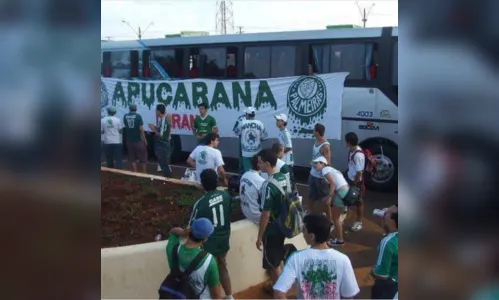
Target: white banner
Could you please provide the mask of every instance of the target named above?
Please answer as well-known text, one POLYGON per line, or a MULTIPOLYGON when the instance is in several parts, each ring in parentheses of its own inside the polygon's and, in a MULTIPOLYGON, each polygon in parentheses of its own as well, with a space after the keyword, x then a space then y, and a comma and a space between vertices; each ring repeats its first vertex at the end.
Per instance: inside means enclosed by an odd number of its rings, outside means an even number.
MULTIPOLYGON (((112 78, 101 78, 101 116, 106 115, 106 107, 113 105, 118 109, 117 117, 122 118, 124 114, 129 113, 128 104, 135 103, 138 107, 137 111, 142 117, 145 124, 156 123, 155 112, 155 106, 159 103, 165 103, 168 113, 172 114, 172 134, 192 135, 192 127, 195 117, 198 113, 197 105, 203 102, 208 105, 208 113, 217 120, 220 137, 234 137, 232 130, 236 121, 243 113, 245 108, 251 106, 256 107, 256 118, 264 123, 271 138, 276 138, 278 133, 275 124, 274 114, 283 113, 288 115, 288 128, 294 138, 311 138, 315 123, 321 123, 326 126, 327 138, 332 139, 341 139, 341 118, 342 98, 345 78, 349 73, 333 73, 314 76, 309 76, 244 80, 223 80, 193 79, 177 81, 130 81, 112 78)), ((144 126, 147 131, 149 126, 144 126)))

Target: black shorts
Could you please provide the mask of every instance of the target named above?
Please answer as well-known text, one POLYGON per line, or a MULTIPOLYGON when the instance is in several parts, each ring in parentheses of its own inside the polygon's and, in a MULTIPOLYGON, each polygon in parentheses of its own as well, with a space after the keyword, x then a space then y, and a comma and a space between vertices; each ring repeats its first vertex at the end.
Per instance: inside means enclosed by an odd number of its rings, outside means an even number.
POLYGON ((393 299, 398 290, 398 283, 390 279, 376 279, 374 284, 371 290, 371 299, 393 299))
POLYGON ((285 238, 281 232, 277 234, 273 234, 264 236, 263 241, 263 267, 265 270, 274 269, 280 266, 281 262, 284 260, 285 252, 284 244, 285 238))
POLYGON ((323 178, 320 178, 309 175, 308 183, 309 187, 309 197, 310 201, 318 201, 329 195, 329 185, 327 181, 323 178))

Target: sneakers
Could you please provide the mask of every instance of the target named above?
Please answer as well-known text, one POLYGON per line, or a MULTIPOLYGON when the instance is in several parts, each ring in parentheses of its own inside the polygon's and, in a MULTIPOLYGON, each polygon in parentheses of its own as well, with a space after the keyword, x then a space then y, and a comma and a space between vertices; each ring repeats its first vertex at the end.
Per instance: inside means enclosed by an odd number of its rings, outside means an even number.
POLYGON ((346 243, 343 241, 341 241, 336 238, 332 240, 331 240, 327 243, 329 247, 335 247, 342 246, 346 243))
POLYGON ((362 222, 356 222, 352 225, 351 230, 352 231, 356 232, 361 230, 363 227, 363 226, 362 222))
POLYGON ((234 297, 232 295, 228 295, 223 299, 227 299, 234 300, 234 297))

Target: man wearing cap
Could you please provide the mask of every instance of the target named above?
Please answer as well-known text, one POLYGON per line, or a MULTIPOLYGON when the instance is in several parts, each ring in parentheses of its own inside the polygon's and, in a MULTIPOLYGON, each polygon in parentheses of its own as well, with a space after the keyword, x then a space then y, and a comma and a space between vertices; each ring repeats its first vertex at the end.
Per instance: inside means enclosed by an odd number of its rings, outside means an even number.
POLYGON ((108 116, 101 119, 101 134, 103 135, 104 143, 104 150, 106 158, 106 163, 107 167, 112 168, 122 169, 123 159, 123 149, 122 142, 123 124, 121 120, 115 116, 116 112, 116 109, 113 105, 107 108, 108 116))
POLYGON ((284 162, 289 168, 289 174, 291 185, 292 190, 295 191, 296 187, 293 168, 294 162, 294 158, 292 146, 292 139, 291 134, 287 128, 286 129, 288 119, 286 114, 283 113, 275 115, 276 125, 279 129, 278 141, 284 148, 284 154, 282 158, 284 162))
POLYGON ((125 138, 129 157, 132 167, 132 172, 137 172, 137 161, 139 164, 141 173, 146 173, 147 153, 147 143, 143 126, 143 120, 140 114, 137 113, 137 104, 130 104, 129 108, 130 112, 124 115, 123 121, 125 128, 125 138))
POLYGON ((214 228, 214 232, 204 244, 202 249, 215 256, 217 262, 220 279, 222 286, 228 299, 232 298, 231 282, 226 264, 226 256, 230 248, 229 242, 231 230, 231 207, 232 198, 225 190, 217 190, 218 176, 215 170, 211 169, 206 169, 201 172, 200 177, 201 184, 206 192, 203 197, 198 200, 194 205, 190 221, 191 224, 200 218, 208 218, 213 224, 214 228))
MULTIPOLYGON (((178 244, 178 261, 181 269, 185 270, 199 253, 202 251, 202 246, 212 234, 214 231, 214 227, 210 220, 203 218, 199 218, 192 222, 189 228, 184 230, 181 228, 173 228, 169 233, 169 237, 166 250, 168 263, 171 271, 173 262, 173 250, 178 244), (180 244, 180 238, 186 238, 185 244, 180 244)), ((207 254, 201 261, 196 269, 191 273, 189 282, 194 291, 200 295, 200 299, 222 299, 220 280, 216 260, 211 254, 207 254)))
POLYGON ((254 107, 248 107, 245 112, 246 114, 246 119, 239 123, 235 131, 237 135, 241 135, 242 161, 243 169, 243 173, 251 170, 252 166, 252 157, 258 153, 261 149, 261 141, 268 139, 268 135, 263 123, 260 121, 255 119, 256 111, 254 107))

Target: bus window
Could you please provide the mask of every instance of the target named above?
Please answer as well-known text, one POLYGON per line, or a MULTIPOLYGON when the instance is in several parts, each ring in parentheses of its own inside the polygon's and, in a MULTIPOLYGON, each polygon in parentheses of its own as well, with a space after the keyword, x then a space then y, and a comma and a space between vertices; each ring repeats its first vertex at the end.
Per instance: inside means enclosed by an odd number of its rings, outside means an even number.
POLYGON ((227 65, 226 77, 229 78, 237 78, 238 74, 237 68, 238 52, 238 48, 236 47, 227 47, 227 61, 226 65, 227 65))
POLYGON ((374 54, 377 50, 377 46, 373 43, 358 43, 360 44, 328 45, 312 45, 311 49, 313 61, 309 62, 314 66, 314 72, 319 73, 349 72, 347 79, 362 80, 367 80, 374 79, 377 74, 376 55, 374 54))
POLYGON ((182 67, 183 53, 182 49, 156 49, 151 51, 150 58, 150 71, 152 79, 177 78, 182 78, 182 67))
POLYGON ((271 57, 270 52, 270 47, 254 46, 250 47, 246 47, 244 55, 244 78, 269 78, 270 74, 271 64, 270 65, 271 57))
POLYGON ((189 78, 199 78, 199 49, 197 48, 192 48, 190 49, 189 58, 189 78))
POLYGON ((270 77, 280 77, 295 76, 296 52, 296 46, 272 46, 271 61, 271 72, 270 77))
POLYGON ((131 57, 130 52, 132 51, 112 51, 111 54, 111 77, 116 78, 129 79, 131 76, 131 65, 130 61, 131 57))
POLYGON ((202 48, 199 50, 200 58, 200 67, 201 71, 200 78, 225 78, 226 74, 227 52, 225 48, 202 48))
POLYGON ((392 57, 392 67, 393 65, 392 74, 392 85, 398 87, 398 42, 397 40, 394 44, 393 48, 392 57))
POLYGON ((111 77, 112 73, 111 58, 111 52, 103 52, 102 57, 102 76, 105 77, 111 77))

